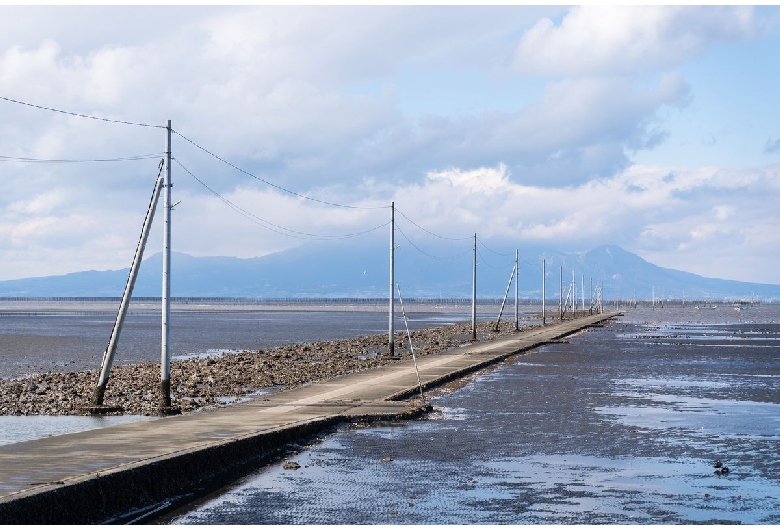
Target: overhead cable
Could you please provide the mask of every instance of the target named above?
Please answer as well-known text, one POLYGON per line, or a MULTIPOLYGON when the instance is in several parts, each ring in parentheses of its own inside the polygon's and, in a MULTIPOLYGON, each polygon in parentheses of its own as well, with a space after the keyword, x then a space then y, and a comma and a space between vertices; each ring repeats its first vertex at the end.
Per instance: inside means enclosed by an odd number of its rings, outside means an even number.
POLYGON ((395 227, 402 235, 411 246, 421 253, 430 258, 437 260, 454 260, 464 256, 470 252, 470 249, 467 249, 463 252, 459 254, 453 256, 449 256, 443 257, 433 255, 423 250, 414 243, 409 238, 400 227, 396 223, 395 227))
POLYGON ((45 110, 66 115, 83 118, 106 122, 143 127, 156 128, 166 129, 166 125, 157 125, 113 119, 97 116, 92 116, 45 106, 22 101, 10 98, 4 96, 0 96, 0 99, 9 102, 42 110, 45 110))
POLYGON ((459 241, 470 240, 472 237, 453 238, 440 235, 433 232, 421 226, 410 218, 400 210, 396 206, 395 211, 399 213, 411 223, 418 228, 431 235, 438 238, 448 240, 455 241, 459 241))
MULTIPOLYGON (((488 267, 489 268, 496 270, 503 270, 509 267, 509 265, 500 266, 496 266, 492 265, 485 259, 483 254, 478 249, 477 252, 478 255, 481 259, 480 263, 488 267)), ((512 263, 513 267, 514 263, 512 263)))
POLYGON ((154 153, 152 154, 127 156, 127 157, 100 158, 88 159, 49 159, 29 157, 19 157, 0 155, 0 162, 42 163, 93 163, 110 162, 137 161, 157 158, 164 155, 164 153, 154 153))
POLYGON ((329 206, 349 209, 372 210, 388 208, 391 206, 379 206, 371 207, 348 205, 327 201, 311 197, 295 192, 267 180, 241 168, 216 154, 172 128, 172 132, 180 137, 198 149, 204 152, 219 161, 248 176, 276 189, 297 197, 329 206))
POLYGON ((309 240, 324 240, 345 239, 359 236, 379 229, 389 225, 390 221, 367 230, 353 233, 334 235, 329 235, 313 234, 299 231, 284 227, 261 218, 242 208, 211 188, 204 182, 196 176, 177 159, 173 158, 179 166, 195 180, 224 203, 230 208, 250 221, 280 235, 298 239, 309 240))
POLYGON ((493 250, 488 247, 484 243, 480 238, 477 239, 480 245, 490 252, 499 256, 505 257, 509 257, 513 255, 510 253, 503 253, 493 250))

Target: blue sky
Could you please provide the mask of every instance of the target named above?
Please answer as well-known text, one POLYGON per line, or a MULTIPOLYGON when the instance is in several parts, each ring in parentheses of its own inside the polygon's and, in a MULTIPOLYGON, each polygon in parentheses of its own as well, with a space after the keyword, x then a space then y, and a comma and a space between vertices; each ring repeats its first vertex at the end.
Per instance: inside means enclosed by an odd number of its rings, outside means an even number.
MULTIPOLYGON (((501 246, 540 246, 578 253, 603 244, 617 244, 659 265, 709 276, 780 284, 780 235, 776 205, 780 196, 780 105, 777 95, 780 10, 770 6, 658 6, 638 7, 583 6, 572 8, 544 6, 452 7, 37 7, 0 6, 0 96, 86 115, 157 125, 174 122, 174 183, 174 250, 195 255, 261 256, 306 242, 263 226, 257 217, 288 230, 328 236, 350 234, 384 224, 390 200, 422 227, 454 239, 474 233, 501 246), (364 207, 360 209, 332 208, 285 193, 259 179, 326 201, 364 207), (184 140, 185 136, 260 179, 236 171, 184 140)), ((13 158, 0 162, 0 279, 126 267, 130 262, 164 143, 164 130, 78 118, 0 100, 0 156, 13 158), (107 163, 24 162, 20 158, 88 160, 151 154, 144 160, 107 163)), ((148 245, 158 249, 160 237, 156 229, 148 245)), ((417 243, 424 247, 426 232, 416 231, 417 243)), ((364 237, 387 237, 383 229, 364 237)))

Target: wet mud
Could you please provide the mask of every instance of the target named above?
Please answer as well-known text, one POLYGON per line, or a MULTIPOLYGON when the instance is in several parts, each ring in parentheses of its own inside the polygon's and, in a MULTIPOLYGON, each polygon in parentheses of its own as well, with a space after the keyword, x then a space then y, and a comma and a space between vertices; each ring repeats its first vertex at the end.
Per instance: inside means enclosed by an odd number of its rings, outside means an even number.
POLYGON ((371 426, 355 425, 302 449, 295 459, 300 468, 284 470, 282 461, 244 480, 218 495, 158 522, 183 524, 570 524, 779 524, 780 516, 780 324, 763 322, 659 322, 630 312, 620 321, 571 336, 567 342, 546 345, 453 385, 432 397, 435 410, 426 420, 371 426))

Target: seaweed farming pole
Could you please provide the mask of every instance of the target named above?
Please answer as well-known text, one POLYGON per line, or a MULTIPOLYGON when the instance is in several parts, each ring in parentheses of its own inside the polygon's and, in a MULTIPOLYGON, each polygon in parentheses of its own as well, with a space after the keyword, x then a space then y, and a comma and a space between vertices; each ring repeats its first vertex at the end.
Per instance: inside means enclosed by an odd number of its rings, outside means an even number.
POLYGON ((390 245, 389 282, 389 339, 388 337, 389 355, 391 356, 395 356, 394 345, 394 252, 395 248, 394 241, 394 201, 391 202, 390 245))
MULTIPOLYGON (((103 406, 104 397, 119 338, 127 312, 148 237, 154 216, 161 189, 163 185, 163 177, 158 174, 142 228, 141 235, 139 239, 114 325, 108 344, 104 352, 101 369, 94 396, 94 412, 100 412, 96 410, 103 406)), ((162 161, 159 168, 161 174, 163 162, 162 161)))
POLYGON ((519 271, 518 264, 519 252, 516 248, 515 263, 515 269, 516 273, 515 284, 515 324, 514 328, 517 332, 519 329, 519 300, 518 296, 519 292, 519 271))
POLYGON ((474 236, 473 257, 473 265, 472 288, 472 306, 471 310, 472 330, 472 340, 477 340, 476 327, 476 284, 477 262, 477 235, 475 232, 474 236))
POLYGON ((160 400, 159 404, 161 414, 171 410, 170 386, 170 358, 169 335, 170 299, 170 258, 171 236, 170 226, 171 220, 171 120, 168 120, 166 130, 166 164, 164 182, 164 212, 163 235, 162 300, 161 345, 161 367, 160 400))

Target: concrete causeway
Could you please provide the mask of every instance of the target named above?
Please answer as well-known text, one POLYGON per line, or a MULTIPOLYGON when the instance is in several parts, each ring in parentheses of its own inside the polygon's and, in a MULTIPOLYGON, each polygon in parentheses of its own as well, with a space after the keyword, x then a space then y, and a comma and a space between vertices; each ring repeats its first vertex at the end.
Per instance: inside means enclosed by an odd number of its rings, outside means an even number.
MULTIPOLYGON (((154 514, 191 500, 280 456, 287 444, 302 441, 344 422, 407 418, 427 410, 423 405, 402 401, 419 395, 415 366, 409 361, 311 384, 227 407, 55 436, 0 446, 0 524, 74 524, 142 521, 154 514)), ((417 359, 423 388, 432 388, 535 347, 563 337, 613 317, 619 313, 603 313, 544 327, 526 330, 503 339, 466 346, 417 359)))

